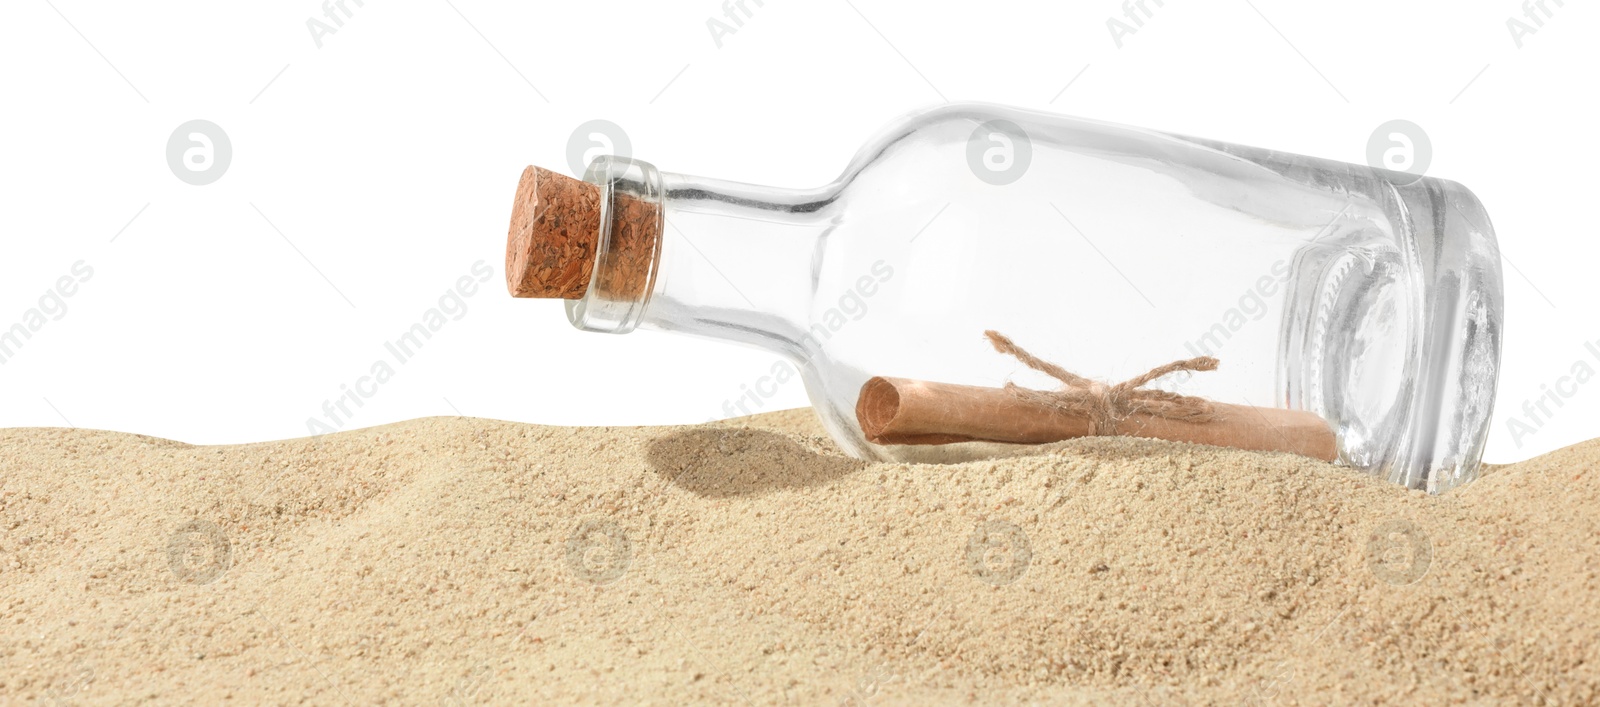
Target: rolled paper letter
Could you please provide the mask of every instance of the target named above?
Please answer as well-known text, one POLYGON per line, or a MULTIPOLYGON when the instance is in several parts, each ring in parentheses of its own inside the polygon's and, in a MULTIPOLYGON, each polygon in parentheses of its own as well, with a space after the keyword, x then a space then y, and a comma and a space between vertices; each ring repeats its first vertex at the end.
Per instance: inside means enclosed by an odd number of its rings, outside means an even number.
MULTIPOLYGON (((1091 425, 1088 417, 1066 413, 1055 407, 1024 399, 1004 389, 874 376, 863 385, 856 408, 858 421, 869 442, 885 445, 921 445, 976 441, 1022 444, 1043 444, 1090 435, 1091 425)), ((1192 422, 1139 413, 1130 414, 1118 421, 1112 434, 1253 450, 1288 452, 1329 461, 1338 458, 1334 434, 1325 420, 1312 412, 1214 403, 1214 415, 1208 422, 1192 422)))

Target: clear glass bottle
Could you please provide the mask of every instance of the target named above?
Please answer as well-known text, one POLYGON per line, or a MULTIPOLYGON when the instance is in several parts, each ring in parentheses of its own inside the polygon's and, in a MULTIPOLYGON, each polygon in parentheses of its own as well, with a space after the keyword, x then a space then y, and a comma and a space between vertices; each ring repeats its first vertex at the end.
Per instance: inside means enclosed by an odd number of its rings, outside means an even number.
MULTIPOLYGON (((1440 492, 1475 478, 1490 417, 1499 360, 1502 307, 1500 260, 1488 216, 1469 190, 1450 181, 1026 110, 969 104, 937 107, 896 121, 864 147, 835 182, 815 189, 780 189, 667 173, 639 160, 599 157, 584 176, 610 205, 621 196, 658 206, 663 225, 647 288, 592 287, 566 304, 570 321, 580 329, 620 333, 642 328, 682 332, 763 347, 794 360, 823 424, 854 457, 879 460, 926 460, 927 447, 869 444, 855 419, 856 398, 869 377, 890 376, 985 386, 1056 386, 985 344, 983 331, 998 329, 1031 351, 1083 376, 1117 382, 1172 360, 1208 354, 1221 360, 1219 370, 1169 379, 1155 386, 1223 402, 1315 411, 1336 433, 1339 462, 1410 487, 1440 492)), ((607 252, 609 221, 602 219, 592 281, 600 284, 621 259, 607 252)))

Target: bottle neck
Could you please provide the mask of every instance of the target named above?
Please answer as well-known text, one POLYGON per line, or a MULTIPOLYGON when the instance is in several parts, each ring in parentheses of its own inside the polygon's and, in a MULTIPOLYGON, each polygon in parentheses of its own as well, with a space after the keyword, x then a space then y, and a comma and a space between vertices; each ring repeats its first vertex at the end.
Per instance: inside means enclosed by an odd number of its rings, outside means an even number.
MULTIPOLYGON (((613 159, 597 161, 585 178, 603 186, 603 202, 615 204, 618 189, 659 204, 661 221, 651 286, 625 301, 603 301, 602 288, 594 288, 581 300, 568 302, 569 318, 581 329, 623 333, 637 326, 681 332, 754 345, 803 357, 806 326, 823 245, 836 220, 837 189, 786 190, 662 172, 635 160, 613 159)), ((602 270, 619 261, 606 252, 613 241, 603 232, 599 240, 595 280, 606 277, 602 270)))

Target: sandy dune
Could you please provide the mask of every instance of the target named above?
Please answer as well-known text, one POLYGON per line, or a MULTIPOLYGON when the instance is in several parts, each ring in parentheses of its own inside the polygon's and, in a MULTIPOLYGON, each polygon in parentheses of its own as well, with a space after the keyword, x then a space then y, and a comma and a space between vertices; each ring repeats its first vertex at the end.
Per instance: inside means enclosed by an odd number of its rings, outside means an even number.
POLYGON ((1060 704, 1599 703, 1600 686, 1600 439, 1490 472, 1475 485, 1436 499, 1306 459, 1116 438, 1064 442, 1043 455, 960 465, 864 464, 838 454, 804 409, 697 427, 559 428, 460 418, 434 418, 304 440, 209 448, 110 432, 29 428, 0 431, 0 702, 320 703, 882 703, 1047 701, 1060 704))

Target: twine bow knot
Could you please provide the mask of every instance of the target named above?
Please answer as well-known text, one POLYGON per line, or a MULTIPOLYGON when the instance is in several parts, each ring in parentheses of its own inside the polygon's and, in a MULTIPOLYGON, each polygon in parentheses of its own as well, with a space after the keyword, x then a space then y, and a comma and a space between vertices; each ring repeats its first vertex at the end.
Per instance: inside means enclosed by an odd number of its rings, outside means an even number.
POLYGON ((1213 371, 1219 366, 1218 358, 1206 356, 1172 362, 1155 368, 1137 377, 1112 385, 1080 376, 1033 355, 996 331, 991 330, 984 332, 998 352, 1012 356, 1027 366, 1063 382, 1061 389, 1047 391, 1024 388, 1008 381, 1005 389, 1020 398, 1088 419, 1090 436, 1116 434, 1117 423, 1135 413, 1195 423, 1212 421, 1214 414, 1213 404, 1207 399, 1142 387, 1156 380, 1179 371, 1213 371))

